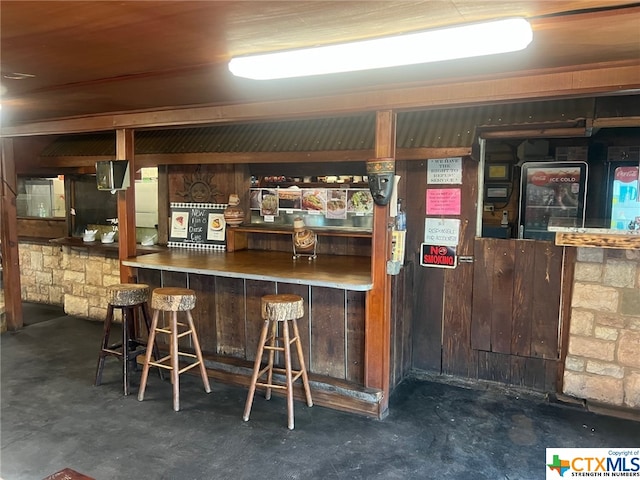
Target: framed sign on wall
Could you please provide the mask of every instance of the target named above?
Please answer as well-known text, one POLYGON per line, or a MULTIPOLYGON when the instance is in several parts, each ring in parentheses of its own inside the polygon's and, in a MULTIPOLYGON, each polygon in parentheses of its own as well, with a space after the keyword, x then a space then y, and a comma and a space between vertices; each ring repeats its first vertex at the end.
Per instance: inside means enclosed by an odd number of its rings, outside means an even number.
POLYGON ((227 205, 210 203, 185 203, 175 202, 170 204, 171 210, 171 219, 168 246, 198 249, 225 250, 226 246, 225 238, 226 224, 223 213, 227 205))

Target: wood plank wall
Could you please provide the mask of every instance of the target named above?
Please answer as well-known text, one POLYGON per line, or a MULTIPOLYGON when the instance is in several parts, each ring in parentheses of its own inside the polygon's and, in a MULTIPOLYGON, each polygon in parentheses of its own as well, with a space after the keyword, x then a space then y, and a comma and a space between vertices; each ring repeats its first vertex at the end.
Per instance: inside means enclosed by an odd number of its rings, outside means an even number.
MULTIPOLYGON (((303 297, 305 305, 305 316, 298 323, 307 367, 310 373, 320 377, 326 377, 363 386, 364 378, 364 316, 365 292, 347 291, 339 289, 204 275, 144 269, 138 269, 138 282, 149 284, 153 288, 164 286, 188 287, 194 290, 197 296, 196 306, 192 313, 204 356, 210 359, 252 368, 263 320, 260 315, 260 300, 263 295, 277 293, 293 293, 303 297)), ((165 338, 158 340, 161 347, 168 348, 165 338)), ((283 366, 283 358, 277 358, 278 365, 283 366)), ((188 349, 191 344, 181 343, 181 347, 188 349)))
MULTIPOLYGON (((474 263, 459 263, 456 269, 420 267, 419 252, 424 233, 426 177, 427 161, 397 162, 396 173, 402 176, 399 193, 405 200, 408 227, 406 276, 404 280, 411 292, 404 301, 404 307, 412 309, 410 342, 405 348, 412 352, 410 369, 435 374, 443 374, 472 379, 483 379, 545 391, 554 391, 559 358, 558 337, 562 258, 562 249, 548 242, 525 240, 504 240, 475 237, 476 223, 477 162, 465 156, 463 164, 460 241, 457 254, 474 257, 474 263), (414 269, 410 275, 408 265, 414 269)), ((397 381, 398 372, 394 370, 391 377, 397 381)), ((395 346, 400 342, 395 331, 395 346)), ((398 290, 397 279, 393 291, 398 290)))
MULTIPOLYGON (((317 243, 317 254, 322 255, 346 255, 371 256, 371 238, 319 235, 317 243)), ((253 250, 278 251, 292 251, 292 237, 288 234, 258 233, 247 233, 248 241, 248 249, 253 250)))
POLYGON ((477 353, 478 363, 477 378, 528 387, 543 391, 555 391, 556 370, 559 354, 560 283, 562 264, 562 249, 548 242, 512 239, 508 240, 483 238, 475 240, 475 266, 476 274, 473 284, 473 298, 471 332, 471 348, 477 353))

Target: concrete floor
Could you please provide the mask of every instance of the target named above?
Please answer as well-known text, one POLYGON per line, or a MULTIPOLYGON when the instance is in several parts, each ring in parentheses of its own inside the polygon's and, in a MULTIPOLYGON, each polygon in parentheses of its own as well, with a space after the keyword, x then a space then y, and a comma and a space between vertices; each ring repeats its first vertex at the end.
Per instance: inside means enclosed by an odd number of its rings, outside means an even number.
POLYGON ((27 306, 28 326, 15 333, 4 333, 1 338, 1 438, 0 477, 5 480, 37 480, 67 467, 99 480, 222 479, 396 479, 533 480, 545 478, 545 447, 640 447, 640 422, 589 413, 578 407, 549 404, 540 396, 486 386, 470 388, 416 379, 406 379, 390 398, 390 414, 383 422, 296 402, 296 430, 287 430, 285 400, 277 396, 267 403, 258 393, 249 423, 241 420, 247 390, 212 382, 213 393, 206 395, 198 378, 184 375, 181 380, 181 412, 172 412, 170 384, 151 374, 144 402, 138 402, 135 394, 125 397, 121 393, 121 368, 116 359, 107 359, 102 387, 92 386, 102 324, 65 315, 59 312, 27 306))

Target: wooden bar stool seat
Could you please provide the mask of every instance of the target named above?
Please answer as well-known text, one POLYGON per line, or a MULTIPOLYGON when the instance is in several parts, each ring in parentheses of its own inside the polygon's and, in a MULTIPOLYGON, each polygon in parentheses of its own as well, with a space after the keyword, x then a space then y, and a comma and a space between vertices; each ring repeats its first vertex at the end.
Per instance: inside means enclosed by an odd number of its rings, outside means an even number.
POLYGON ((270 400, 272 388, 285 390, 287 401, 288 428, 294 430, 293 383, 301 377, 308 407, 313 405, 300 337, 296 319, 304 317, 304 308, 302 296, 288 294, 264 295, 261 300, 261 313, 264 321, 261 333, 251 381, 243 417, 244 421, 248 421, 251 410, 255 392, 257 386, 266 387, 265 399, 270 400), (291 360, 291 343, 295 344, 300 370, 293 370, 291 360), (284 356, 284 368, 274 367, 274 360, 275 352, 282 352, 284 356), (268 361, 265 367, 261 369, 262 357, 265 350, 268 350, 268 361), (273 372, 284 374, 284 382, 274 377, 273 372), (293 329, 293 338, 290 334, 289 322, 293 329), (259 380, 266 375, 264 382, 259 380))
MULTIPOLYGON (((145 353, 147 349, 147 341, 139 337, 136 326, 136 313, 141 313, 148 334, 150 330, 150 317, 148 312, 149 286, 145 284, 130 284, 117 284, 109 286, 107 290, 108 305, 103 334, 94 383, 97 386, 101 384, 105 360, 106 356, 113 356, 122 360, 123 364, 124 395, 128 395, 130 388, 130 371, 137 368, 136 357, 145 353), (122 313, 122 337, 119 343, 109 345, 111 330, 115 309, 120 309, 122 313)), ((149 352, 154 354, 158 358, 157 346, 152 342, 149 352)))
POLYGON ((211 390, 191 312, 196 303, 196 295, 194 291, 184 288, 169 287, 167 288, 157 288, 152 291, 151 306, 154 310, 148 342, 150 346, 155 340, 158 333, 168 335, 170 348, 169 354, 155 361, 151 360, 150 352, 147 348, 138 397, 139 402, 143 400, 150 366, 155 366, 170 371, 173 388, 173 411, 179 411, 179 375, 198 365, 206 393, 210 393, 211 390), (179 350, 178 339, 190 337, 193 344, 194 354, 179 350), (170 312, 170 319, 167 326, 160 327, 158 323, 160 312, 170 312), (187 324, 176 321, 178 312, 185 312, 187 324), (180 369, 179 362, 181 357, 192 360, 180 369))

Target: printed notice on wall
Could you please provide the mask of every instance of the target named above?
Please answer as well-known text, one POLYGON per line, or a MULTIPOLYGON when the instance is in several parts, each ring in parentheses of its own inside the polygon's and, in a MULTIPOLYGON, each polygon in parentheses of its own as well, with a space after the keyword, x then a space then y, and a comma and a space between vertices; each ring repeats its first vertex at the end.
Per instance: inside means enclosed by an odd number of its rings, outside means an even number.
POLYGON ((435 245, 452 246, 457 246, 459 241, 460 219, 425 218, 424 243, 435 245))
POLYGON ((427 184, 462 184, 462 157, 450 157, 452 158, 432 159, 428 159, 427 168, 427 184))
POLYGON ((446 188, 444 189, 427 189, 426 194, 426 215, 460 215, 461 207, 461 188, 446 188))
POLYGON ((199 249, 220 250, 225 250, 225 237, 226 225, 223 213, 227 204, 189 203, 172 202, 170 205, 171 209, 171 222, 168 246, 199 249))
POLYGON ((456 247, 440 245, 430 245, 422 242, 421 247, 420 265, 428 267, 445 268, 456 268, 457 262, 456 247))

